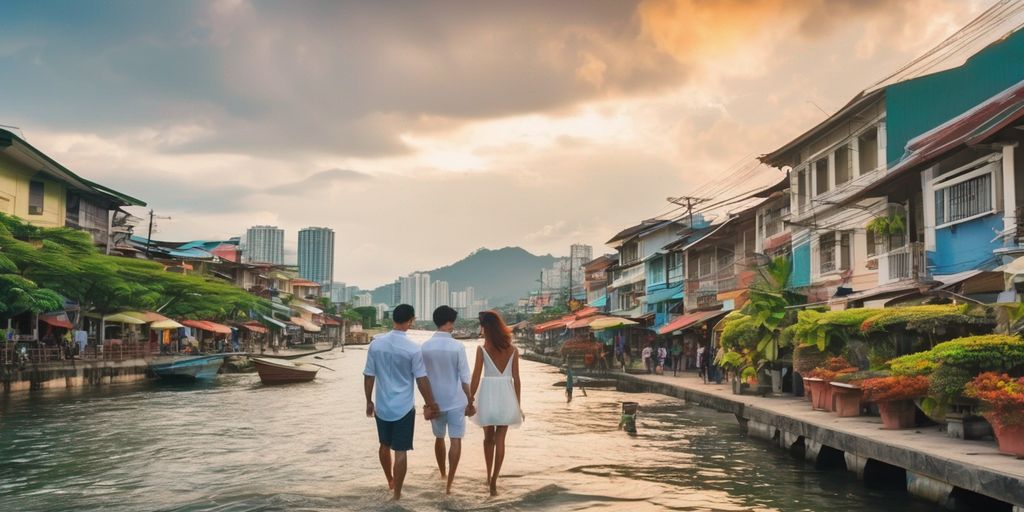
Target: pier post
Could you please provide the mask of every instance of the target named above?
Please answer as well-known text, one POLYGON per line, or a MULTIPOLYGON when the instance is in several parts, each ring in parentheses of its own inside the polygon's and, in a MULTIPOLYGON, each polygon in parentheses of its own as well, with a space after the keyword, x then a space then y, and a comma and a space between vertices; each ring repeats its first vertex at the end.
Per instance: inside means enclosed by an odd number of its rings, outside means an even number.
POLYGON ((949 484, 918 473, 907 470, 906 473, 906 485, 907 491, 913 495, 943 506, 947 505, 950 496, 953 491, 954 487, 949 484))
POLYGON ((864 480, 864 470, 867 463, 868 459, 845 451, 844 456, 846 462, 846 466, 848 470, 855 473, 860 480, 864 480))

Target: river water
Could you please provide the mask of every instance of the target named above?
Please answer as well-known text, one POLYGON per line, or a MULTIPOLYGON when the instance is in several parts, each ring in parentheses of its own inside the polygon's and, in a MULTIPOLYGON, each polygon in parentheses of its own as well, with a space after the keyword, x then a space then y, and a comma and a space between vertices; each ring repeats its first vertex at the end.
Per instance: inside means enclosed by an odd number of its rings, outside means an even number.
POLYGON ((526 423, 508 434, 508 451, 497 498, 487 494, 480 430, 469 424, 454 495, 446 498, 435 467, 429 423, 417 419, 415 444, 401 504, 392 504, 376 456, 377 443, 373 419, 365 418, 361 371, 366 355, 365 346, 324 354, 319 362, 337 371, 322 370, 315 382, 279 387, 263 387, 255 374, 221 375, 215 383, 202 386, 171 386, 152 383, 76 391, 60 391, 5 397, 0 404, 0 511, 102 510, 106 511, 165 510, 183 511, 328 510, 827 510, 831 512, 871 510, 931 510, 901 492, 869 490, 846 471, 821 472, 766 443, 743 437, 732 416, 685 405, 679 400, 655 394, 627 394, 608 389, 590 389, 567 405, 556 368, 523 360, 521 368, 526 423), (639 434, 633 437, 617 430, 621 401, 640 401, 639 434))

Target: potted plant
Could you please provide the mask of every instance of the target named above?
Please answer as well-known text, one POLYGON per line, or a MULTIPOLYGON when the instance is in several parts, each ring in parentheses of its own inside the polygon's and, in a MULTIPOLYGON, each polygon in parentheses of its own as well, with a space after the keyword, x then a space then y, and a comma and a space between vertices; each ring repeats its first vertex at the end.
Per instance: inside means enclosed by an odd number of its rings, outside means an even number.
POLYGON ((851 366, 847 360, 841 356, 827 358, 822 367, 814 368, 805 380, 812 394, 812 408, 830 412, 834 410, 833 405, 832 387, 830 383, 840 375, 853 373, 858 370, 851 366))
POLYGON ((860 381, 860 386, 865 400, 874 402, 878 404, 884 429, 895 429, 910 428, 915 426, 916 405, 912 401, 927 394, 929 387, 929 379, 923 376, 892 375, 894 376, 870 378, 860 381))
POLYGON ((985 372, 974 378, 966 387, 966 394, 981 401, 983 405, 983 414, 993 427, 1000 451, 1020 457, 1024 457, 1024 378, 1014 378, 1005 373, 985 372))
POLYGON ((750 368, 746 359, 741 353, 732 350, 724 352, 721 359, 714 361, 720 366, 727 371, 730 376, 734 394, 742 394, 743 390, 747 386, 744 382, 743 375, 746 369, 750 368))
POLYGON ((890 374, 885 371, 858 371, 858 372, 838 374, 830 384, 832 395, 834 399, 835 411, 839 417, 854 417, 860 415, 862 407, 862 398, 863 392, 860 386, 860 382, 869 378, 885 377, 890 374))

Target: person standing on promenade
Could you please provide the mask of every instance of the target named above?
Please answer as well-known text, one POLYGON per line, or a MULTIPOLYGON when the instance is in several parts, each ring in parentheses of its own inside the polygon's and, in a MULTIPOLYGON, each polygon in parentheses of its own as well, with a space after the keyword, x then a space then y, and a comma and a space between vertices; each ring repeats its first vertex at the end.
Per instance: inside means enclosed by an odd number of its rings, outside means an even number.
POLYGON ((438 405, 439 412, 437 417, 432 420, 432 428, 435 439, 435 455, 442 478, 447 478, 446 493, 450 495, 461 454, 461 442, 465 432, 466 416, 472 415, 475 411, 469 385, 471 377, 465 347, 451 336, 458 313, 446 304, 433 310, 433 321, 438 329, 433 336, 422 345, 422 356, 431 388, 438 405), (445 462, 446 452, 445 439, 446 433, 450 440, 450 449, 447 453, 448 467, 446 472, 445 462))
POLYGON ((683 355, 682 354, 682 347, 679 340, 675 340, 672 345, 671 350, 671 357, 673 372, 673 376, 677 376, 678 372, 681 368, 683 355))
POLYGON ((436 415, 437 405, 434 400, 419 346, 407 337, 406 331, 411 328, 415 319, 414 308, 406 303, 396 307, 392 315, 394 329, 389 333, 376 337, 369 346, 364 373, 364 384, 367 417, 375 417, 379 441, 379 460, 395 500, 400 499, 403 484, 407 469, 407 451, 412 450, 415 415, 414 381, 426 403, 424 413, 427 420, 436 415), (395 456, 392 464, 392 450, 395 456))
POLYGON ((471 388, 472 394, 477 397, 478 410, 471 421, 484 428, 484 449, 489 489, 492 496, 497 494, 496 485, 505 454, 505 439, 509 426, 518 426, 524 419, 521 407, 521 383, 519 373, 519 350, 512 344, 509 330, 496 310, 480 312, 479 318, 485 341, 477 350, 471 388))
POLYGON ((643 363, 646 370, 648 374, 653 373, 653 369, 652 350, 650 344, 646 344, 641 353, 643 363))

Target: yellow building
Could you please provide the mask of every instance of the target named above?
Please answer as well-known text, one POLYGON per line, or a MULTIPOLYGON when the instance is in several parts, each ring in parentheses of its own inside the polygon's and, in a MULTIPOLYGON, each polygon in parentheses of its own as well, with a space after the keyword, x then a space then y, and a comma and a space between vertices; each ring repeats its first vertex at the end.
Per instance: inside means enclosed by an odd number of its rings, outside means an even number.
POLYGON ((78 176, 18 136, 0 128, 0 213, 16 216, 34 225, 45 227, 71 227, 89 232, 97 245, 108 250, 126 238, 131 229, 127 222, 130 215, 121 209, 126 206, 146 206, 143 202, 78 176))

